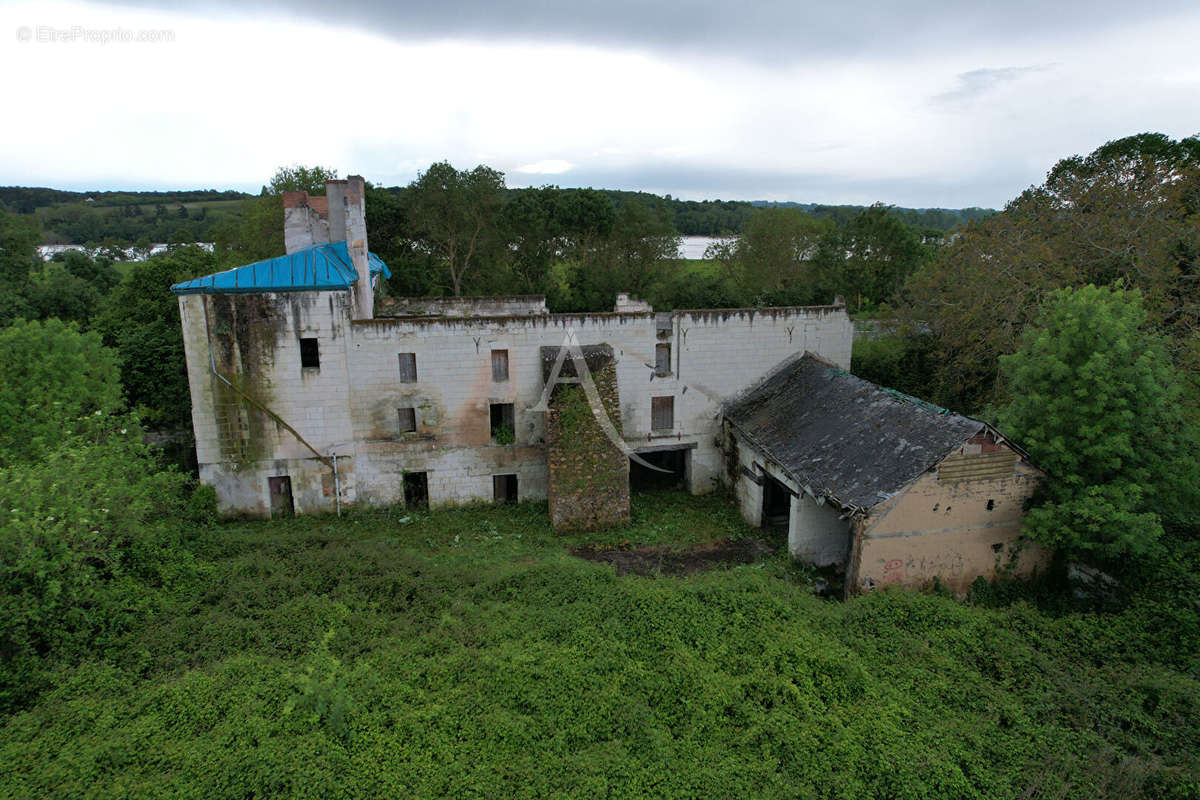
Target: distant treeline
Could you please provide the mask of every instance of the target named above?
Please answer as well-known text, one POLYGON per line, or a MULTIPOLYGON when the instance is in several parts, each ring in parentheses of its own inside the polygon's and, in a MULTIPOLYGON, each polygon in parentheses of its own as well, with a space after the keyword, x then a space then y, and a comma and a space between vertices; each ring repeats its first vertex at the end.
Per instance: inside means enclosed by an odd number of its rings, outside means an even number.
POLYGON ((99 207, 121 206, 131 204, 173 204, 245 199, 250 196, 246 193, 230 190, 135 191, 93 191, 79 192, 40 187, 11 187, 0 187, 0 203, 11 213, 30 214, 39 208, 59 204, 80 202, 99 207))
MULTIPOLYGON (((122 248, 150 242, 215 241, 220 221, 243 214, 243 202, 255 195, 229 190, 75 192, 41 187, 0 187, 0 208, 15 214, 36 215, 41 225, 44 243, 91 245, 111 244, 122 248)), ((711 200, 695 201, 631 191, 599 190, 617 205, 639 205, 665 212, 678 235, 729 236, 741 234, 748 219, 758 209, 766 207, 796 208, 840 226, 850 223, 866 206, 711 200)), ((889 207, 889 214, 915 230, 926 240, 937 238, 963 224, 996 214, 994 210, 978 208, 952 209, 920 209, 889 207)), ((510 199, 537 189, 506 189, 506 196, 510 199)), ((399 196, 407 187, 389 187, 386 191, 399 196)), ((563 189, 564 194, 593 190, 563 189)))

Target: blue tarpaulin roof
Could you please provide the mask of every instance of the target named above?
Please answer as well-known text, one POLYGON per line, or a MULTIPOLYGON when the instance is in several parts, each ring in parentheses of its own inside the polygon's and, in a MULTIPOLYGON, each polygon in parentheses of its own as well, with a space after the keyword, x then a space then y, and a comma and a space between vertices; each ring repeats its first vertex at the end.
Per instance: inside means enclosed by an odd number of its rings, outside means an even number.
MULTIPOLYGON (((354 286, 358 277, 348 253, 346 241, 316 244, 289 254, 178 283, 170 288, 177 295, 187 294, 260 293, 271 292, 344 290, 354 286)), ((368 253, 369 272, 373 275, 381 274, 386 278, 392 275, 379 256, 368 253)))

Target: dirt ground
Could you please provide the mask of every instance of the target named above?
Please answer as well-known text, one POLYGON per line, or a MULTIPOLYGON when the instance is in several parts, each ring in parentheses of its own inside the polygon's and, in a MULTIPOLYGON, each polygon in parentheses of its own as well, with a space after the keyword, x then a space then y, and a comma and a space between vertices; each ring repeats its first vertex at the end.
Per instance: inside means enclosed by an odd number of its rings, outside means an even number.
POLYGON ((750 538, 738 540, 719 540, 686 550, 673 550, 664 546, 638 548, 626 547, 612 548, 595 545, 588 545, 571 548, 572 555, 594 562, 613 564, 618 575, 634 574, 644 576, 664 575, 673 576, 686 575, 728 565, 753 563, 763 556, 775 552, 774 548, 761 539, 750 538))

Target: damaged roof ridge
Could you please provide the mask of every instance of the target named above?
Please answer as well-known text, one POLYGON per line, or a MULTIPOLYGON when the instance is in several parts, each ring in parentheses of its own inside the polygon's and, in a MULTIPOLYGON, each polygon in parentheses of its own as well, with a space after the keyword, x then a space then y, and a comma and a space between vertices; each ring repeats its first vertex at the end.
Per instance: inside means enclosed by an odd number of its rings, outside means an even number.
POLYGON ((770 450, 755 436, 733 420, 726 420, 730 425, 738 430, 745 439, 759 449, 764 458, 774 465, 792 480, 804 491, 815 498, 820 497, 835 503, 843 509, 855 513, 865 511, 869 507, 863 507, 841 501, 834 492, 824 486, 818 492, 813 490, 814 481, 807 476, 799 474, 780 462, 770 454, 770 450))
POLYGON ((985 422, 943 410, 902 393, 892 392, 835 366, 808 352, 790 357, 723 407, 723 416, 760 454, 779 466, 801 486, 817 487, 845 508, 868 509, 885 500, 909 482, 928 472, 972 437, 991 427, 985 422))

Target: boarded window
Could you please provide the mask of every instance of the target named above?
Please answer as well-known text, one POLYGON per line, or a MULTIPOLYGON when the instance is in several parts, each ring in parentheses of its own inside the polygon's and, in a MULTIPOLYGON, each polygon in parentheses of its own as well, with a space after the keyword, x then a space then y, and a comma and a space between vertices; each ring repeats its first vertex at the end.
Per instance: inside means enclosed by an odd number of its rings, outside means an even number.
POLYGON ((400 382, 405 383, 413 383, 417 382, 417 370, 415 353, 398 353, 400 382))
POLYGON ((656 358, 655 373, 659 376, 666 376, 671 374, 671 345, 668 343, 658 343, 655 350, 656 358))
POLYGON ((417 431, 415 408, 409 407, 403 407, 398 409, 399 425, 399 430, 402 434, 417 431))
POLYGON ((515 440, 515 420, 514 405, 510 403, 495 403, 490 405, 490 425, 492 441, 496 444, 505 445, 513 444, 515 440))
POLYGON ((509 357, 508 350, 493 350, 491 353, 492 374, 494 382, 504 382, 509 380, 509 357))
POLYGON ((301 367, 306 368, 319 369, 319 346, 317 338, 300 338, 300 345, 301 367))
POLYGON ((674 430, 674 397, 668 396, 666 397, 651 397, 652 409, 651 430, 657 432, 674 430))
POLYGON ((944 459, 938 467, 938 480, 944 482, 991 480, 1007 477, 1014 473, 1018 458, 1015 452, 1003 447, 997 451, 972 454, 955 454, 944 459))

